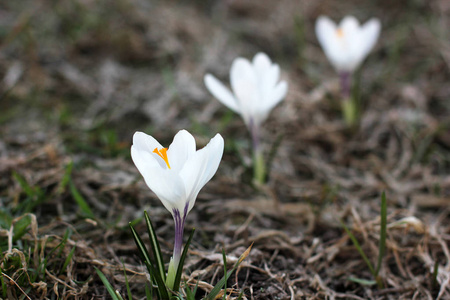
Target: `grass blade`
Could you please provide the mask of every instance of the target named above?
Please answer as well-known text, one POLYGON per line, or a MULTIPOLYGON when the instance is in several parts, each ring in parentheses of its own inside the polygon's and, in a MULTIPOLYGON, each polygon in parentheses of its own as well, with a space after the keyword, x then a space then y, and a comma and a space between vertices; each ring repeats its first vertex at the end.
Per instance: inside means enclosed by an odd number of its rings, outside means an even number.
POLYGON ((133 237, 140 253, 141 254, 141 258, 143 258, 143 261, 147 261, 151 263, 152 262, 150 258, 150 256, 142 240, 135 230, 131 223, 129 225, 132 232, 133 237))
POLYGON ((377 266, 375 272, 375 277, 377 278, 381 267, 382 261, 383 258, 385 254, 386 244, 386 238, 387 234, 386 230, 387 226, 387 206, 385 192, 382 193, 381 202, 381 209, 380 216, 381 214, 380 227, 380 233, 379 248, 379 252, 377 266))
POLYGON ((130 228, 132 232, 133 237, 143 260, 144 264, 146 265, 152 281, 158 286, 157 291, 161 299, 169 299, 169 295, 166 287, 165 282, 159 272, 159 270, 155 269, 151 260, 148 252, 142 240, 133 227, 130 222, 130 228))
POLYGON ((124 274, 126 284, 127 294, 129 300, 133 300, 132 297, 132 296, 128 280, 126 271, 125 266, 123 260, 122 263, 124 274))
POLYGON ((439 264, 438 260, 436 260, 434 266, 434 268, 432 278, 432 287, 434 290, 437 286, 437 277, 439 268, 439 264))
POLYGON ((238 300, 242 300, 244 293, 245 292, 241 291, 237 299, 238 300))
POLYGON ((376 284, 377 282, 373 280, 369 280, 353 277, 349 277, 348 280, 359 284, 361 285, 368 286, 372 286, 376 284))
POLYGON ((166 276, 165 269, 161 251, 160 247, 154 228, 150 219, 146 211, 144 213, 148 231, 155 260, 157 268, 159 269, 159 273, 165 282, 166 276))
POLYGON ((371 274, 375 277, 375 271, 370 261, 365 254, 356 238, 355 237, 351 232, 347 226, 346 226, 342 220, 341 219, 341 224, 352 241, 357 250, 367 265, 370 270, 371 274))
POLYGON ((71 161, 66 165, 65 170, 65 171, 59 185, 57 190, 57 194, 61 195, 65 190, 67 185, 70 183, 72 170, 73 168, 73 161, 71 161))
POLYGON ((198 287, 200 280, 197 280, 196 284, 193 290, 191 290, 188 286, 186 282, 185 283, 185 289, 184 289, 186 293, 186 300, 195 300, 195 296, 197 292, 198 287))
POLYGON ((185 287, 186 299, 187 300, 195 300, 195 297, 193 291, 188 287, 187 286, 185 282, 186 289, 185 287))
POLYGON ((67 243, 67 241, 71 236, 72 233, 70 228, 67 228, 67 229, 63 237, 63 238, 58 246, 59 247, 58 256, 62 256, 61 255, 67 243))
POLYGON ((145 285, 145 289, 146 299, 149 300, 153 300, 153 288, 150 282, 150 288, 148 284, 145 285))
POLYGON ((168 291, 164 281, 159 274, 152 264, 147 261, 144 262, 152 278, 156 283, 157 285, 157 291, 161 299, 165 300, 169 300, 170 299, 168 291))
POLYGON ((0 281, 2 289, 2 295, 3 299, 6 299, 6 296, 7 286, 3 278, 3 273, 0 265, 0 281))
POLYGON ((25 216, 21 218, 16 222, 15 222, 13 230, 13 242, 15 242, 18 240, 28 232, 29 232, 30 228, 29 228, 32 221, 29 215, 23 215, 25 216))
POLYGON ((227 272, 224 276, 216 285, 207 296, 206 299, 209 300, 214 300, 219 293, 226 282, 231 275, 249 254, 253 244, 240 256, 240 257, 232 269, 227 272))
POLYGON ((33 198, 36 194, 32 187, 31 187, 23 177, 14 171, 13 170, 13 175, 14 179, 18 182, 20 186, 28 197, 33 198))
POLYGON ((186 300, 195 300, 195 295, 196 295, 199 283, 199 280, 197 280, 196 284, 193 290, 192 290, 188 287, 186 281, 185 283, 185 287, 186 296, 187 294, 186 300))
POLYGON ((98 268, 94 267, 99 277, 105 286, 108 292, 112 298, 114 300, 123 300, 119 293, 116 292, 105 276, 98 268))
MULTIPOLYGON (((226 260, 226 256, 225 251, 226 250, 222 249, 223 262, 224 268, 224 274, 227 274, 227 269, 226 264, 227 264, 226 260)), ((227 282, 227 280, 225 280, 224 289, 223 300, 226 300, 227 282)))
POLYGON ((184 247, 180 260, 177 270, 174 282, 174 286, 173 287, 174 291, 178 291, 179 289, 181 278, 183 268, 185 259, 191 242, 195 231, 195 227, 191 232, 191 233, 184 247))
POLYGON ((60 270, 60 274, 65 271, 68 265, 72 259, 73 256, 76 248, 76 246, 74 246, 71 250, 65 261, 63 266, 60 270))
POLYGON ((94 219, 94 215, 92 211, 87 203, 83 197, 76 188, 72 180, 70 180, 69 185, 71 193, 74 199, 77 203, 81 210, 83 214, 92 219, 94 219))

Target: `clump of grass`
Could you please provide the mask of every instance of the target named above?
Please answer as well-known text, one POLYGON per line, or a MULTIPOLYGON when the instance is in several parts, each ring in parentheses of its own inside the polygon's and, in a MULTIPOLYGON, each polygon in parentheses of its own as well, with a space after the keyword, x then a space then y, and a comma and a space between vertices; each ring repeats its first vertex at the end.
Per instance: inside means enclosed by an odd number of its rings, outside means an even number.
MULTIPOLYGON (((151 254, 132 225, 130 224, 131 230, 142 260, 146 266, 150 276, 150 282, 147 283, 146 288, 147 299, 152 300, 154 293, 159 300, 178 299, 195 300, 195 297, 198 285, 192 290, 185 284, 181 285, 181 278, 185 259, 195 231, 195 228, 191 233, 181 255, 180 263, 177 268, 173 286, 168 279, 158 239, 152 223, 147 213, 144 213, 150 240, 150 246, 151 250, 151 254)), ((239 258, 231 270, 227 270, 227 265, 225 251, 222 251, 224 270, 224 276, 202 300, 214 300, 223 295, 223 299, 226 299, 227 289, 227 282, 232 274, 249 254, 252 247, 251 245, 239 258)), ((113 288, 103 273, 99 269, 95 268, 98 275, 105 286, 110 296, 115 300, 124 300, 119 292, 113 288)), ((127 295, 130 300, 132 299, 128 280, 126 278, 126 285, 127 295)), ((241 292, 239 299, 243 296, 241 292)), ((127 277, 125 272, 125 278, 127 277)))
POLYGON ((68 242, 72 234, 71 230, 67 229, 64 235, 60 237, 54 234, 50 236, 38 236, 38 225, 35 214, 28 213, 12 220, 9 230, 1 229, 2 233, 7 233, 7 244, 3 243, 0 246, 0 264, 2 292, 1 296, 5 299, 35 299, 48 297, 55 293, 62 293, 66 287, 57 280, 61 276, 70 277, 76 246, 70 246, 68 242), (45 287, 53 285, 53 289, 48 289, 45 287))
POLYGON ((387 208, 385 192, 383 192, 381 197, 380 226, 380 232, 379 247, 377 263, 376 267, 374 269, 373 265, 367 256, 356 238, 347 226, 342 222, 341 223, 347 233, 352 241, 358 252, 361 256, 373 276, 373 280, 367 280, 359 278, 350 277, 349 280, 365 285, 372 285, 377 284, 380 289, 384 287, 382 279, 379 275, 383 258, 385 254, 386 244, 386 238, 387 216, 387 208))

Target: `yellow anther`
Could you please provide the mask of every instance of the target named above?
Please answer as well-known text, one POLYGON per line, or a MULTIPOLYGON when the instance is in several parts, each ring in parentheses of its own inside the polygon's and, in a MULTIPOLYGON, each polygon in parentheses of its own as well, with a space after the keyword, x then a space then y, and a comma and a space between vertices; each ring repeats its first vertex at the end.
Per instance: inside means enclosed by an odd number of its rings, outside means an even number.
POLYGON ((158 150, 158 148, 155 148, 153 152, 157 154, 159 156, 164 160, 166 164, 169 169, 171 168, 168 160, 167 153, 167 148, 162 148, 158 150))
POLYGON ((336 31, 337 36, 340 38, 342 38, 344 36, 344 32, 343 32, 342 28, 338 28, 336 31))

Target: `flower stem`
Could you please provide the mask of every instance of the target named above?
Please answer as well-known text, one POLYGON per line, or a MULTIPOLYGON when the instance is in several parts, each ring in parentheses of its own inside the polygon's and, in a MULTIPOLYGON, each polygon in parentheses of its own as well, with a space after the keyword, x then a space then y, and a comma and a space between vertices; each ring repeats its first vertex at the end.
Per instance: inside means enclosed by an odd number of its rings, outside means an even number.
POLYGON ((358 114, 356 104, 353 98, 345 98, 342 103, 342 111, 346 124, 351 127, 355 125, 357 121, 358 117, 358 114))
POLYGON ((266 175, 266 171, 264 158, 261 147, 260 146, 260 139, 258 127, 251 123, 250 130, 251 135, 252 139, 253 157, 253 163, 254 179, 256 183, 261 184, 261 185, 265 183, 266 175))
POLYGON ((342 72, 339 74, 340 80, 341 90, 341 94, 343 99, 342 106, 342 113, 345 121, 348 126, 353 126, 357 123, 358 115, 357 105, 355 99, 351 96, 352 78, 352 74, 349 72, 342 72))
POLYGON ((349 72, 340 72, 339 75, 340 79, 341 93, 343 98, 345 99, 350 98, 351 90, 351 86, 352 84, 351 79, 352 74, 349 72))
MULTIPOLYGON (((173 210, 174 214, 173 215, 175 223, 175 237, 174 244, 173 257, 176 269, 178 266, 178 264, 181 257, 182 248, 184 231, 185 219, 185 215, 187 214, 183 214, 183 216, 181 216, 179 210, 175 209, 173 210)), ((188 206, 187 204, 186 207, 188 206)), ((185 211, 187 210, 186 208, 185 211)))
POLYGON ((259 184, 264 184, 265 182, 266 171, 264 158, 262 153, 259 149, 255 149, 253 154, 254 174, 254 180, 259 184))
POLYGON ((169 288, 172 289, 180 260, 182 251, 183 240, 185 220, 187 212, 189 206, 188 202, 185 207, 183 215, 181 215, 179 209, 173 209, 173 216, 175 223, 175 235, 173 255, 170 261, 166 282, 169 288))

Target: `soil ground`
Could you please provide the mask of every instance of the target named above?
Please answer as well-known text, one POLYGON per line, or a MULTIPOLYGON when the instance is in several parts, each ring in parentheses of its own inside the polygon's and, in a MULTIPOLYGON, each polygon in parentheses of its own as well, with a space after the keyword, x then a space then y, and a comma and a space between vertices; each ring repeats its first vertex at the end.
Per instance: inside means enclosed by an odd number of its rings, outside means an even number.
POLYGON ((222 247, 231 262, 253 243, 252 251, 228 284, 232 299, 242 290, 246 299, 450 299, 450 6, 448 0, 360 1, 229 0, 225 1, 69 0, 23 0, 0 2, 0 266, 2 274, 2 297, 25 299, 110 299, 93 267, 101 269, 116 289, 126 296, 124 267, 135 299, 143 299, 146 274, 127 224, 132 221, 148 243, 143 215, 145 209, 155 224, 165 258, 169 259, 173 245, 174 230, 172 217, 144 182, 130 158, 131 137, 135 131, 145 131, 167 146, 179 129, 189 129, 201 148, 219 131, 225 139, 225 153, 217 174, 203 189, 186 221, 186 234, 195 226, 196 232, 186 263, 184 280, 191 285, 199 284, 199 298, 223 276, 222 247), (263 188, 252 185, 250 139, 242 120, 207 93, 202 77, 208 72, 227 82, 232 61, 239 56, 250 59, 258 52, 266 52, 282 69, 282 79, 290 83, 287 97, 272 113, 262 128, 263 142, 270 166, 269 180, 263 188), (317 16, 327 15, 337 22, 349 13, 363 22, 375 16, 383 23, 379 41, 354 78, 361 111, 359 125, 349 129, 342 120, 337 75, 324 56, 313 31, 317 16), (387 241, 379 275, 382 286, 372 284, 373 276, 341 224, 349 227, 373 266, 377 263, 380 229, 380 203, 383 190, 387 197, 387 241), (9 230, 14 223, 14 240, 9 230))

